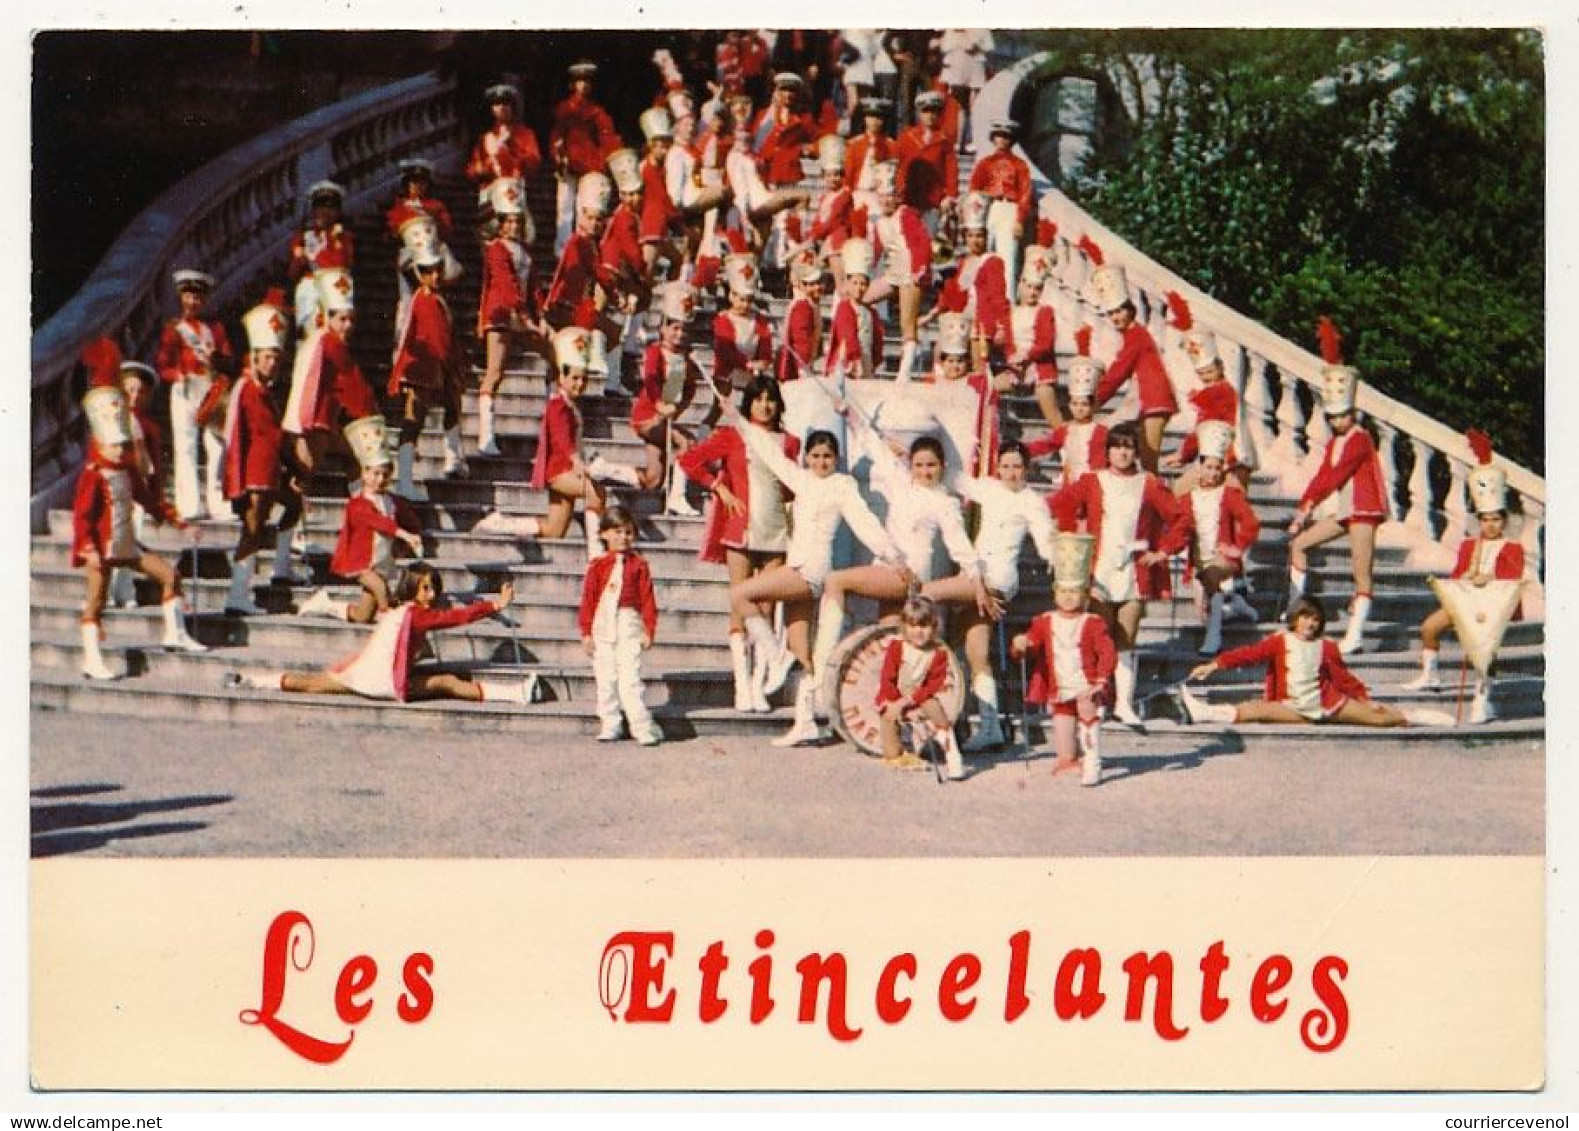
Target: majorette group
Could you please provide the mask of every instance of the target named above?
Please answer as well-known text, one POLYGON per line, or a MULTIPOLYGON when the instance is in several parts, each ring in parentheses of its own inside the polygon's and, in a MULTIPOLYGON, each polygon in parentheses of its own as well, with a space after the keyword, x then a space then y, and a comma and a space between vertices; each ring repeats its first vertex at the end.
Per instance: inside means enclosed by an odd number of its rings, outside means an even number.
MULTIPOLYGON (((577 625, 596 677, 601 739, 661 740, 643 696, 640 660, 657 633, 658 607, 633 514, 609 489, 661 491, 669 514, 694 515, 690 484, 709 494, 701 559, 727 567, 735 709, 759 712, 797 670, 793 727, 775 745, 823 741, 838 703, 820 702, 826 668, 845 631, 847 597, 866 597, 902 629, 886 646, 874 704, 886 763, 919 766, 901 735, 935 738, 954 777, 964 774, 952 716, 941 710, 944 609, 962 643, 978 717, 964 750, 995 750, 1006 742, 990 641, 1020 584, 1020 556, 1028 540, 1053 571, 1052 605, 1010 643, 1033 672, 1025 694, 1051 712, 1057 771, 1099 780, 1101 721, 1137 725, 1135 648, 1147 599, 1172 599, 1171 557, 1182 556, 1205 628, 1197 679, 1227 667, 1265 666, 1264 699, 1214 706, 1181 689, 1174 700, 1182 721, 1401 724, 1418 719, 1373 701, 1342 659, 1365 645, 1377 527, 1389 513, 1377 450, 1355 411, 1359 373, 1340 361, 1336 332, 1324 326, 1320 401, 1333 435, 1291 522, 1286 625, 1252 646, 1221 651, 1225 618, 1257 619, 1241 588, 1260 526, 1246 494, 1251 471, 1234 446, 1240 407, 1212 335, 1170 294, 1171 323, 1196 375, 1188 439, 1164 455, 1165 429, 1180 409, 1157 340, 1139 319, 1126 276, 1089 237, 1059 240, 1050 199, 1034 207, 1030 168, 1013 150, 1017 124, 997 121, 963 198, 955 200, 957 137, 940 127, 948 94, 928 88, 914 98, 915 124, 889 138, 887 103, 863 99, 861 135, 823 132, 798 103, 807 84, 796 74, 776 75, 769 106, 724 89, 699 109, 661 56, 656 104, 639 116, 645 152, 628 149, 593 95, 594 64, 575 64, 547 144, 557 181, 558 261, 551 273, 534 270, 528 190, 543 162, 511 86, 488 88, 491 122, 466 167, 478 190, 483 268, 474 332, 483 344, 475 452, 497 456, 495 402, 512 346, 546 356, 553 382, 538 428, 531 484, 549 497, 543 517, 491 513, 475 530, 516 537, 563 537, 581 507, 589 560, 577 625), (901 352, 891 397, 925 383, 976 397, 976 442, 962 455, 928 433, 898 444, 849 394, 883 369, 884 303, 900 325, 901 352), (629 380, 643 466, 620 465, 586 451, 581 404, 592 377, 612 396, 629 380), (1325 639, 1326 611, 1305 594, 1309 550, 1346 535, 1356 589, 1341 643, 1325 639), (798 380, 822 386, 842 428, 786 432, 785 389, 798 380), (1028 444, 999 438, 999 396, 1017 388, 1032 391, 1051 432, 1028 444), (696 299, 721 292, 706 375, 691 350, 696 299), (1091 357, 1092 325, 1075 330, 1079 351, 1059 373, 1057 321, 1092 315, 1111 358, 1091 357), (791 300, 777 327, 759 309, 764 274, 783 280, 791 300), (1108 425, 1097 414, 1133 380, 1139 419, 1108 425), (1034 460, 1058 456, 1058 490, 1045 497, 1027 482, 1034 460), (871 563, 836 569, 835 543, 845 526, 871 563), (923 327, 938 324, 930 371, 917 372, 923 327), (681 421, 702 388, 711 401, 700 428, 681 421), (816 158, 822 191, 801 189, 803 158, 816 158), (938 540, 958 572, 933 572, 938 540), (831 274, 836 295, 827 320, 821 298, 831 274)), ((254 616, 257 554, 273 526, 273 580, 297 583, 290 557, 307 475, 347 450, 362 469, 329 569, 363 591, 349 604, 320 589, 298 611, 377 625, 361 654, 327 671, 236 675, 234 682, 287 691, 530 702, 533 680, 473 680, 411 667, 424 633, 501 612, 514 594, 443 610, 439 573, 421 561, 395 570, 396 543, 421 554, 415 450, 431 407, 443 409, 443 475, 464 471, 460 407, 471 367, 444 288, 460 276, 449 209, 433 193, 433 167, 403 161, 388 231, 400 243, 397 327, 385 398, 377 396, 352 355, 354 249, 338 185, 311 186, 308 219, 290 248, 294 318, 280 286, 242 317, 248 345, 238 367, 224 326, 204 313, 215 280, 195 269, 174 273, 180 313, 165 326, 154 367, 126 360, 107 339, 83 351, 92 386, 83 401, 93 438, 75 498, 72 562, 88 571, 82 638, 84 674, 115 679, 99 650, 107 594, 134 601, 120 578, 140 570, 160 585, 168 648, 204 650, 186 631, 178 572, 136 542, 142 520, 188 525, 207 512, 240 518, 225 612, 254 616), (158 386, 167 387, 175 503, 166 500, 163 434, 148 408, 158 386)), ((1506 537, 1505 478, 1485 445, 1468 481, 1480 532, 1464 542, 1453 576, 1480 588, 1523 578, 1522 546, 1506 537)), ((1452 622, 1441 610, 1424 621, 1421 688, 1435 684, 1438 640, 1452 622)), ((1470 719, 1490 720, 1489 678, 1479 675, 1470 719)))

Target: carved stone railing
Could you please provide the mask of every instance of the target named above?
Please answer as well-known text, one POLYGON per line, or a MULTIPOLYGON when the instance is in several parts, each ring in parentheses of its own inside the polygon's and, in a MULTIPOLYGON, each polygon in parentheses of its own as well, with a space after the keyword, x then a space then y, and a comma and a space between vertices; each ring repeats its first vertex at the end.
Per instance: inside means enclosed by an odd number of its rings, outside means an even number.
POLYGON ((101 335, 116 339, 128 357, 151 361, 163 318, 176 313, 170 271, 187 265, 206 270, 219 280, 210 308, 223 315, 257 299, 270 283, 284 284, 290 237, 303 218, 305 189, 317 180, 332 179, 346 188, 348 215, 392 194, 398 161, 419 154, 447 166, 460 160, 462 140, 453 80, 426 74, 374 89, 281 126, 226 153, 164 193, 129 225, 72 300, 34 334, 31 347, 32 523, 41 530, 51 506, 61 505, 80 467, 83 430, 74 373, 82 344, 101 335))
MULTIPOLYGON (((1166 317, 1165 293, 1177 290, 1188 302, 1196 324, 1216 334, 1228 377, 1240 395, 1239 444, 1259 457, 1260 468, 1295 493, 1307 483, 1330 435, 1323 415, 1306 407, 1320 402, 1316 389, 1322 360, 1216 300, 1139 251, 1060 192, 1030 161, 1039 197, 1051 197, 1058 231, 1053 252, 1065 304, 1102 332, 1105 321, 1085 304, 1084 284, 1090 265, 1075 245, 1086 235, 1098 244, 1107 263, 1124 267, 1137 312, 1161 347, 1175 383, 1188 382, 1190 370, 1166 317)), ((1473 517, 1466 493, 1467 475, 1474 459, 1463 434, 1362 383, 1356 405, 1374 427, 1393 518, 1378 531, 1382 543, 1407 548, 1410 563, 1425 568, 1450 566, 1458 541, 1470 533, 1473 517), (1434 471, 1445 473, 1447 486, 1438 501, 1434 471)), ((1545 486, 1542 476, 1499 456, 1522 519, 1511 531, 1525 547, 1528 564, 1525 615, 1543 613, 1545 486)), ((980 93, 973 109, 978 137, 992 119, 1009 116, 1020 88, 1043 68, 1050 57, 1044 53, 1027 57, 995 76, 980 93)))

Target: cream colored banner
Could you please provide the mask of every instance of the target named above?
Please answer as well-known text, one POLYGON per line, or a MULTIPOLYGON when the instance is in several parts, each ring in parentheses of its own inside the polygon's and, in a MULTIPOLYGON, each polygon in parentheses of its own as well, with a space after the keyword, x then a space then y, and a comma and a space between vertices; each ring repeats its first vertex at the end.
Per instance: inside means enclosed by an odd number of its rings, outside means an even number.
POLYGON ((1529 1089, 1543 1082, 1543 866, 1538 858, 861 861, 37 861, 32 864, 31 1068, 36 1086, 49 1089, 1148 1089, 1529 1089))

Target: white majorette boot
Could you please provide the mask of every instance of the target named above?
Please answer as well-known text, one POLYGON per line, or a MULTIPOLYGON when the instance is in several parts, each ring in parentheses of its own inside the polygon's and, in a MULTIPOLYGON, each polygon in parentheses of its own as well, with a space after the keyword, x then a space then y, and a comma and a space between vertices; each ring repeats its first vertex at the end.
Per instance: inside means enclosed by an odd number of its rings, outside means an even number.
POLYGON ((783 686, 796 661, 794 655, 779 640, 764 617, 756 615, 745 618, 745 627, 756 653, 755 660, 761 692, 765 697, 774 694, 783 686))
POLYGON ((1100 783, 1103 765, 1101 750, 1101 719, 1094 719, 1088 723, 1077 721, 1076 732, 1077 746, 1080 752, 1081 762, 1081 785, 1087 787, 1095 786, 1100 783))
POLYGON ((945 777, 950 781, 959 781, 965 778, 963 755, 952 727, 944 727, 937 734, 937 739, 943 751, 945 766, 945 777))
POLYGON ((835 598, 824 592, 818 603, 817 625, 812 654, 812 668, 819 679, 825 671, 829 658, 842 637, 845 611, 842 601, 835 598))
POLYGON ((586 509, 583 519, 587 551, 589 562, 605 553, 605 547, 600 538, 601 514, 586 509))
POLYGON ((1401 690, 1417 691, 1436 690, 1441 686, 1438 671, 1439 650, 1423 648, 1421 654, 1421 671, 1415 678, 1400 685, 1401 690))
POLYGON ((485 456, 496 456, 501 454, 497 445, 494 428, 494 396, 490 394, 479 394, 477 401, 479 422, 478 431, 478 454, 485 456))
POLYGON ((597 454, 586 464, 586 473, 594 480, 613 482, 632 489, 639 489, 641 484, 639 471, 634 467, 608 460, 601 454, 597 454))
POLYGON ((1113 716, 1115 720, 1131 727, 1142 727, 1143 723, 1134 709, 1133 700, 1136 681, 1136 665, 1133 651, 1125 651, 1118 654, 1114 675, 1115 693, 1115 703, 1113 709, 1113 716))
POLYGON ((1372 597, 1368 594, 1356 595, 1351 606, 1349 619, 1346 631, 1339 645, 1340 653, 1345 656, 1361 651, 1365 646, 1364 631, 1372 606, 1372 597))
POLYGON ((244 615, 261 615, 265 610, 256 604, 253 597, 252 586, 256 571, 257 557, 255 553, 243 559, 237 560, 232 552, 231 559, 231 574, 229 590, 224 605, 225 614, 244 615))
POLYGON ((464 474, 467 469, 463 455, 460 425, 457 425, 443 433, 442 475, 446 477, 464 474))
POLYGON ((676 466, 672 470, 666 502, 665 512, 670 515, 692 517, 699 516, 701 512, 691 505, 686 496, 686 488, 687 480, 683 472, 676 466))
POLYGON ((816 683, 808 673, 802 672, 796 692, 794 710, 794 719, 791 729, 783 735, 771 741, 772 746, 782 748, 794 747, 806 743, 823 741, 826 733, 816 720, 817 692, 816 683))
POLYGON ((275 669, 267 669, 260 671, 234 671, 226 674, 223 683, 226 688, 268 691, 281 691, 285 672, 275 669))
POLYGON ((479 678, 474 681, 482 692, 484 702, 505 702, 523 705, 528 705, 535 701, 538 685, 538 676, 534 673, 529 673, 520 680, 492 680, 479 678))
POLYGON ((1192 694, 1186 686, 1181 685, 1178 690, 1179 699, 1191 724, 1215 723, 1220 724, 1233 724, 1237 717, 1236 709, 1230 704, 1210 704, 1192 694))
POLYGON ((161 644, 163 648, 196 653, 203 653, 209 651, 207 647, 190 636, 186 627, 181 597, 172 597, 162 603, 162 611, 165 625, 165 631, 161 644))
POLYGON ((734 632, 729 635, 729 646, 731 655, 734 686, 734 709, 738 712, 750 712, 754 710, 751 691, 752 675, 745 632, 734 632))
POLYGON ((965 752, 976 753, 1001 748, 1006 741, 1002 726, 998 703, 998 691, 995 679, 989 672, 972 677, 972 690, 977 700, 979 720, 963 747, 965 752))
POLYGON ((1211 594, 1207 604, 1206 625, 1200 652, 1204 656, 1215 656, 1222 650, 1222 628, 1225 598, 1222 592, 1211 594))
POLYGON ((424 489, 414 481, 413 474, 416 455, 416 447, 414 442, 407 442, 399 445, 396 452, 396 479, 394 492, 408 500, 417 501, 427 501, 424 489))
POLYGON ((896 384, 906 384, 910 379, 914 364, 914 360, 918 349, 918 343, 913 341, 903 342, 895 380, 896 384))
POLYGON ((273 582, 289 585, 303 585, 311 583, 312 577, 297 572, 292 562, 292 551, 296 532, 294 528, 276 529, 274 554, 271 565, 271 578, 273 582))
POLYGON ((97 622, 82 622, 81 627, 81 638, 83 651, 82 674, 88 679, 107 681, 115 680, 120 677, 106 666, 100 649, 101 625, 97 622))
POLYGON ((472 528, 472 533, 489 534, 502 534, 521 539, 530 540, 538 538, 541 532, 541 520, 534 516, 521 516, 507 515, 495 509, 486 515, 472 528))
POLYGON ((1488 677, 1477 677, 1469 718, 1471 725, 1480 725, 1495 721, 1499 717, 1490 699, 1491 681, 1488 677))
POLYGON ((1304 595, 1308 578, 1307 571, 1290 566, 1286 600, 1281 619, 1287 620, 1288 612, 1304 595))
POLYGON ((335 600, 327 588, 320 588, 313 592, 297 609, 297 616, 319 616, 334 619, 347 620, 350 606, 349 602, 335 600))

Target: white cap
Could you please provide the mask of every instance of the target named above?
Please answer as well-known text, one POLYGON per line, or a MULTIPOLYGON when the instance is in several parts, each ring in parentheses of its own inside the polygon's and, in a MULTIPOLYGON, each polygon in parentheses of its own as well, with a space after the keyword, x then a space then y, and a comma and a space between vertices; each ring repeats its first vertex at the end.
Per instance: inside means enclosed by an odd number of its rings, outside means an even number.
POLYGON ((823 172, 843 171, 846 152, 846 139, 839 134, 825 134, 818 141, 817 145, 819 166, 823 172))
POLYGON ((320 306, 327 313, 354 310, 354 283, 350 272, 342 267, 320 269, 313 276, 320 298, 320 306))
POLYGON ((287 333, 290 323, 281 309, 270 303, 262 303, 247 311, 242 317, 243 327, 248 340, 249 350, 256 351, 270 349, 284 351, 287 340, 287 333))
POLYGON ((1032 243, 1023 250, 1024 261, 1022 267, 1021 282, 1030 284, 1039 290, 1044 285, 1052 267, 1052 255, 1050 249, 1032 243))
POLYGON ((1235 438, 1235 428, 1226 422, 1215 420, 1208 420, 1198 423, 1196 430, 1196 436, 1198 447, 1198 458, 1214 457, 1221 460, 1226 458, 1235 438))
POLYGON ((983 231, 987 229, 989 211, 992 203, 991 199, 983 193, 971 191, 967 193, 960 206, 960 220, 962 229, 966 231, 983 231))
POLYGON ((871 278, 875 256, 873 245, 867 240, 860 237, 849 237, 842 245, 840 251, 843 269, 846 275, 859 275, 871 278))
POLYGON ((390 466, 393 462, 388 444, 388 431, 385 419, 379 415, 373 415, 352 421, 343 428, 345 438, 360 467, 364 470, 382 466, 390 466))
POLYGON ((150 388, 156 386, 158 381, 158 375, 154 368, 146 363, 131 360, 121 361, 118 371, 118 379, 122 379, 129 374, 135 374, 150 388))
POLYGON ((665 107, 653 107, 643 112, 639 119, 639 126, 645 138, 649 141, 665 138, 672 138, 673 132, 671 116, 665 107))
POLYGON ((1094 399, 1095 390, 1105 371, 1102 363, 1093 358, 1084 356, 1077 356, 1070 359, 1067 369, 1066 380, 1068 395, 1072 398, 1094 399))
POLYGON ((1322 406, 1323 413, 1330 416, 1341 415, 1353 411, 1355 407, 1359 373, 1356 368, 1345 365, 1328 364, 1323 366, 1320 373, 1322 406))
POLYGON ((1088 283, 1090 300, 1097 310, 1105 314, 1118 310, 1130 300, 1125 270, 1118 266, 1105 265, 1092 270, 1088 283))
POLYGON ((662 318, 666 321, 690 322, 694 314, 695 298, 692 288, 687 284, 675 282, 664 286, 661 302, 662 318))
POLYGON ((309 188, 307 194, 309 203, 315 203, 321 198, 328 197, 333 198, 337 205, 343 204, 345 189, 334 181, 323 180, 314 183, 309 188))
POLYGON ((101 446, 131 443, 133 439, 128 398, 120 385, 102 385, 89 389, 81 401, 94 442, 101 446))
POLYGON ((916 94, 914 101, 915 109, 922 110, 935 109, 939 110, 943 109, 945 96, 940 91, 924 90, 916 94))
POLYGON ((399 174, 402 179, 414 176, 421 176, 431 180, 434 175, 434 166, 432 162, 423 158, 408 158, 400 161, 398 165, 399 174))
POLYGON ((804 87, 804 81, 800 75, 792 71, 783 71, 775 74, 773 81, 774 89, 791 89, 798 90, 804 87))
POLYGON ((730 293, 754 295, 758 292, 759 272, 755 257, 748 253, 733 253, 724 257, 722 269, 730 293))
POLYGON ((1210 331, 1198 328, 1192 328, 1182 334, 1182 347, 1191 358, 1195 370, 1200 371, 1209 369, 1219 361, 1219 354, 1215 335, 1210 331))
POLYGON ((1091 581, 1095 544, 1095 539, 1091 534, 1059 533, 1054 536, 1052 562, 1055 587, 1087 589, 1091 581))
POLYGON ((874 191, 879 194, 896 194, 898 190, 899 166, 897 161, 883 161, 876 163, 873 167, 873 183, 874 191))
POLYGON ((937 350, 939 357, 950 355, 969 355, 971 323, 969 316, 961 313, 945 313, 938 318, 939 330, 937 350))
POLYGON ((1004 134, 1012 137, 1016 136, 1019 130, 1019 125, 1017 121, 1007 118, 993 120, 989 129, 989 137, 998 134, 1004 134))
POLYGON ((514 215, 524 215, 526 206, 526 196, 524 180, 513 177, 501 177, 496 179, 489 185, 488 192, 489 204, 495 216, 514 215))
POLYGON ((177 291, 192 288, 199 289, 206 292, 212 291, 216 284, 214 277, 204 272, 193 269, 180 269, 173 272, 172 279, 177 291))
POLYGON ((591 79, 596 75, 598 68, 596 64, 585 59, 571 64, 567 69, 571 79, 582 78, 591 79))
POLYGON ((1478 515, 1507 509, 1506 493, 1507 481, 1505 471, 1494 465, 1487 464, 1471 467, 1468 477, 1468 488, 1474 513, 1478 515))
POLYGON ((640 158, 636 151, 627 147, 623 147, 610 153, 607 159, 607 164, 616 187, 620 193, 640 192, 644 186, 639 167, 640 158))
POLYGON ((514 86, 506 83, 497 83, 488 87, 485 92, 485 102, 490 105, 497 102, 508 102, 519 108, 521 101, 520 93, 514 86))
POLYGON ((592 332, 578 326, 567 326, 557 331, 553 337, 553 348, 557 367, 562 370, 566 368, 589 370, 592 332))
POLYGON ((582 176, 577 185, 577 212, 588 211, 605 217, 612 208, 613 186, 608 177, 600 173, 590 172, 582 176))

